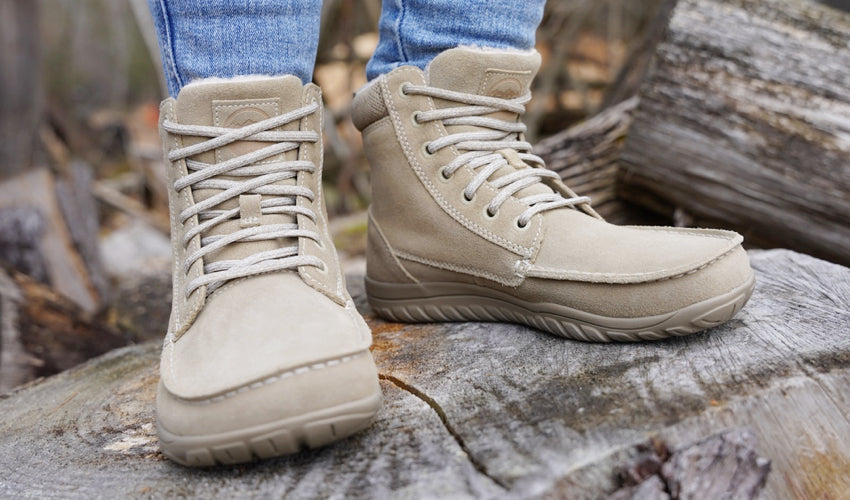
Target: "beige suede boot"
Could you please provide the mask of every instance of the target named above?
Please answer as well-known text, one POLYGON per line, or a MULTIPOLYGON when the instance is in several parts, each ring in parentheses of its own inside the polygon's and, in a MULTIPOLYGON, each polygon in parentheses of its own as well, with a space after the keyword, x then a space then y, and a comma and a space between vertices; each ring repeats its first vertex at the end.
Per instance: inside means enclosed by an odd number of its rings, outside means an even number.
POLYGON ((372 336, 347 293, 327 225, 321 187, 321 95, 316 85, 302 86, 298 77, 205 80, 185 87, 176 99, 167 99, 161 106, 161 132, 168 169, 174 269, 172 313, 162 355, 157 403, 158 433, 163 454, 182 464, 203 466, 235 463, 292 453, 336 441, 368 426, 382 402, 376 368, 368 350, 372 336))
POLYGON ((740 310, 753 291, 754 278, 739 234, 718 230, 614 226, 603 221, 590 207, 589 200, 572 192, 530 152, 519 117, 530 97, 530 84, 541 62, 538 53, 456 48, 440 54, 425 72, 413 67, 401 67, 373 81, 354 98, 353 120, 362 133, 371 168, 373 199, 369 218, 366 285, 370 303, 378 315, 397 321, 507 321, 523 323, 561 336, 590 341, 631 341, 687 334, 723 323, 740 310))

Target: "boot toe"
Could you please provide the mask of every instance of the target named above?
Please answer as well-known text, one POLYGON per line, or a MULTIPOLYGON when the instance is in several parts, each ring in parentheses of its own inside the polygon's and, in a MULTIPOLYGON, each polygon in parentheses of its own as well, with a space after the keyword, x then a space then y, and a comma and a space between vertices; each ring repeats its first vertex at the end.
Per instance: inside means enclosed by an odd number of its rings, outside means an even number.
POLYGON ((286 455, 308 448, 320 447, 353 434, 369 426, 381 405, 381 393, 375 365, 369 352, 365 351, 344 358, 297 368, 211 397, 189 400, 178 397, 169 391, 163 383, 159 384, 157 396, 157 424, 161 450, 170 458, 183 465, 202 466, 247 462, 255 459, 286 455))

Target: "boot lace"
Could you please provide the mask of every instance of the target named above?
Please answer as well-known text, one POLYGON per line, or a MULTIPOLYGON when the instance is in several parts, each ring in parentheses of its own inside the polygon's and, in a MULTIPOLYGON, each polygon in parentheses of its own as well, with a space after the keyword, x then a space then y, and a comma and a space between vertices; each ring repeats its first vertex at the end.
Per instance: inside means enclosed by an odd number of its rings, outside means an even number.
MULTIPOLYGON (((419 124, 440 120, 445 125, 461 125, 478 127, 483 130, 450 134, 426 144, 427 154, 433 154, 444 148, 453 146, 461 153, 441 169, 441 174, 447 179, 466 164, 477 173, 462 192, 466 200, 471 201, 478 189, 486 182, 498 190, 497 194, 487 206, 488 216, 495 216, 503 203, 522 189, 543 182, 546 178, 559 179, 558 174, 546 168, 543 159, 531 153, 532 145, 521 139, 527 128, 521 121, 509 121, 483 116, 499 111, 505 111, 521 116, 525 111, 525 105, 531 98, 530 93, 514 99, 507 99, 463 93, 434 87, 417 86, 406 82, 402 90, 405 94, 422 95, 459 103, 463 106, 416 112, 413 118, 419 124), (492 175, 506 165, 514 166, 514 172, 489 180, 492 175)), ((567 198, 553 191, 525 196, 517 199, 529 206, 517 219, 517 226, 525 227, 533 216, 544 211, 590 203, 590 197, 575 195, 567 198)))
MULTIPOLYGON (((316 197, 311 189, 293 185, 280 185, 275 183, 296 177, 299 171, 315 172, 314 162, 304 160, 257 163, 300 147, 301 143, 315 143, 320 139, 316 131, 275 131, 271 130, 302 119, 318 110, 319 104, 314 102, 299 109, 236 129, 211 126, 186 125, 164 120, 162 127, 170 133, 186 136, 204 137, 209 139, 193 145, 172 150, 168 155, 169 161, 174 162, 185 159, 189 174, 173 183, 178 192, 186 188, 219 190, 213 196, 195 203, 181 212, 178 217, 181 224, 198 215, 199 224, 185 233, 182 242, 184 249, 195 236, 202 235, 199 249, 187 256, 183 265, 183 272, 187 274, 193 264, 211 253, 238 242, 248 242, 286 238, 310 238, 320 244, 320 235, 314 231, 301 230, 296 223, 280 224, 267 224, 243 228, 224 235, 205 235, 214 227, 228 220, 239 219, 240 208, 214 209, 220 204, 243 194, 261 194, 260 214, 301 214, 314 220, 318 218, 313 210, 297 206, 296 197, 305 197, 311 201, 316 197), (229 145, 238 141, 268 142, 272 144, 220 163, 210 164, 189 159, 196 155, 229 145), (224 175, 237 179, 223 179, 224 175)), ((297 268, 301 266, 314 266, 324 270, 325 264, 318 257, 300 255, 296 245, 258 252, 244 258, 205 263, 203 275, 189 282, 186 288, 187 297, 195 290, 206 285, 207 295, 231 280, 263 273, 297 268)))

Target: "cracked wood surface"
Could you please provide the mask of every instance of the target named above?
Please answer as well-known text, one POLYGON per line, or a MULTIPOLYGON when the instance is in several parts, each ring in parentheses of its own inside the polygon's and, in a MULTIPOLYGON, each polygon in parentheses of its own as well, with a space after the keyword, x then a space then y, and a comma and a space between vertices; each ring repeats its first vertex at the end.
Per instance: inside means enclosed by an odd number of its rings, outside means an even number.
MULTIPOLYGON (((75 369, 24 387, 0 401, 0 497, 30 498, 162 497, 179 496, 211 497, 464 498, 603 498, 619 490, 619 499, 637 492, 667 499, 671 491, 692 492, 699 481, 730 482, 740 461, 711 461, 712 450, 734 445, 736 456, 751 458, 750 472, 766 471, 766 458, 772 462, 762 498, 845 498, 850 492, 850 335, 850 269, 789 251, 751 251, 758 282, 754 296, 738 317, 724 326, 689 337, 644 344, 587 344, 561 339, 520 326, 486 323, 405 325, 381 322, 369 314, 360 279, 350 279, 350 288, 376 334, 373 351, 380 369, 386 403, 375 424, 362 434, 325 449, 246 466, 193 470, 172 464, 158 453, 154 434, 153 411, 159 347, 153 343, 117 350, 75 369), (653 446, 677 451, 661 467, 661 457, 648 460, 654 469, 637 486, 622 479, 645 467, 643 458, 653 446), (708 477, 680 467, 688 463, 712 470, 708 477), (749 428, 747 432, 711 439, 728 428, 749 428)), ((743 485, 752 488, 760 476, 750 475, 743 485)))

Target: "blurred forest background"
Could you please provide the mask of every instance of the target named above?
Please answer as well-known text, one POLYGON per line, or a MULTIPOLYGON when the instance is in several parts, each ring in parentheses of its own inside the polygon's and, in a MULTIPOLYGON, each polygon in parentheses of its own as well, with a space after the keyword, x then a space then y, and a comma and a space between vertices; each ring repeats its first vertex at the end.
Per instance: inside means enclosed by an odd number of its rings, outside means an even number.
MULTIPOLYGON (((158 105, 164 94, 156 39, 145 0, 54 0, 41 9, 41 39, 43 55, 43 74, 50 127, 67 146, 69 154, 95 166, 97 179, 142 204, 156 218, 165 222, 166 209, 156 125, 158 105)), ((527 119, 532 140, 553 134, 594 113, 606 101, 606 92, 623 67, 630 46, 639 39, 661 1, 636 2, 629 0, 550 1, 538 37, 538 50, 544 55, 544 68, 535 85, 535 100, 530 104, 527 119)), ((369 204, 368 170, 358 134, 348 119, 351 94, 365 83, 365 65, 378 41, 377 26, 381 0, 327 0, 324 5, 322 32, 314 80, 323 87, 329 120, 326 135, 325 181, 331 215, 359 212, 369 204)), ((107 210, 103 212, 105 229, 115 227, 123 216, 107 210)))

